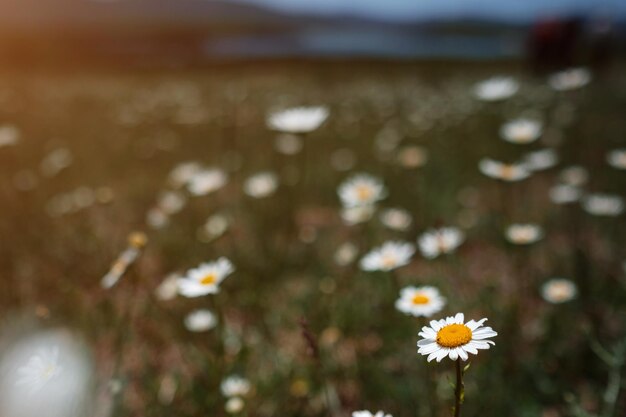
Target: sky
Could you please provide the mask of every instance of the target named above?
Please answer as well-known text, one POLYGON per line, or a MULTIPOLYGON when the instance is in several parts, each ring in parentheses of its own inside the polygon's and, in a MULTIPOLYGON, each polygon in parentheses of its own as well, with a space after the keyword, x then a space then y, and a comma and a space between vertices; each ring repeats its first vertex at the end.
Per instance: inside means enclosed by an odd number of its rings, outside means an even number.
POLYGON ((247 2, 268 6, 282 10, 298 12, 311 12, 327 14, 347 13, 393 20, 413 20, 421 18, 466 16, 494 17, 513 21, 530 20, 536 17, 563 13, 573 11, 588 11, 592 10, 605 11, 612 15, 626 16, 626 0, 243 0, 247 2))

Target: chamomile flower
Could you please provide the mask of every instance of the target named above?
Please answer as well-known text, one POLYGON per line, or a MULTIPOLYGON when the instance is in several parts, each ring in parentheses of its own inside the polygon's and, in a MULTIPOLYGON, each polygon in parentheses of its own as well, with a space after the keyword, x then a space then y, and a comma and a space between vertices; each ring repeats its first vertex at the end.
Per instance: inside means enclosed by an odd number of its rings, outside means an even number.
POLYGON ((42 348, 39 352, 30 357, 27 363, 19 368, 17 371, 19 378, 15 383, 16 386, 25 386, 32 395, 39 391, 61 374, 63 368, 59 363, 59 350, 57 346, 42 348))
POLYGON ((239 397, 233 397, 228 399, 225 405, 225 411, 230 414, 236 414, 242 411, 245 405, 244 400, 239 397))
POLYGON ((198 267, 188 271, 186 277, 178 279, 178 290, 181 295, 188 297, 196 297, 205 295, 218 293, 220 283, 230 274, 235 270, 232 264, 226 257, 221 257, 217 261, 202 264, 198 267))
POLYGON ((514 244, 522 245, 526 245, 534 243, 540 240, 543 236, 543 231, 541 227, 535 224, 512 224, 506 229, 505 234, 508 241, 514 244))
POLYGON ((269 115, 266 120, 267 125, 270 129, 286 133, 292 133, 297 134, 308 133, 313 131, 320 127, 323 122, 328 118, 329 114, 328 108, 324 106, 314 106, 310 107, 298 107, 275 112, 269 115))
POLYGON ((614 168, 622 170, 626 170, 626 147, 621 149, 616 149, 611 151, 607 153, 606 158, 608 164, 614 168))
POLYGON ((540 136, 542 132, 542 125, 539 121, 531 119, 521 118, 523 119, 516 119, 508 122, 501 127, 500 132, 500 136, 506 141, 517 144, 527 144, 536 141, 540 136))
POLYGON ((412 222, 412 216, 407 210, 395 208, 387 208, 389 209, 382 210, 379 216, 381 222, 388 228, 394 230, 401 231, 405 231, 411 226, 412 222))
POLYGON ((212 169, 205 169, 197 172, 188 180, 188 189, 190 193, 196 196, 203 196, 222 188, 227 182, 228 178, 227 174, 221 169, 214 168, 212 169))
POLYGON ((554 304, 560 304, 571 300, 575 298, 577 294, 577 286, 571 281, 564 278, 552 278, 541 286, 541 296, 547 301, 554 304))
POLYGON ((485 101, 500 101, 511 97, 516 94, 519 89, 519 84, 513 77, 499 76, 497 77, 493 77, 476 84, 474 88, 474 96, 479 99, 485 101))
POLYGON ((422 339, 417 342, 418 349, 418 353, 427 356, 428 361, 435 359, 439 362, 447 356, 452 360, 460 359, 464 361, 468 360, 469 354, 477 354, 480 349, 489 349, 491 345, 495 345, 494 341, 487 340, 498 335, 491 327, 483 327, 482 324, 488 319, 484 318, 478 321, 471 320, 465 323, 463 313, 458 313, 454 316, 448 317, 445 319, 431 321, 429 326, 424 326, 419 334, 422 339))
POLYGON ((348 225, 353 225, 366 222, 371 219, 377 208, 373 205, 362 205, 364 206, 346 207, 342 208, 340 214, 343 221, 348 225))
POLYGON ((590 214, 598 216, 619 216, 624 210, 624 202, 623 198, 617 195, 596 193, 586 196, 582 201, 583 209, 590 214))
POLYGON ((362 270, 369 271, 389 271, 408 264, 415 251, 414 245, 404 242, 397 242, 391 241, 385 243, 381 246, 372 250, 361 259, 360 266, 362 270))
POLYGON ((168 180, 171 185, 176 188, 179 188, 188 183, 193 177, 196 174, 202 170, 201 166, 195 162, 185 162, 176 166, 170 171, 168 180))
POLYGON ((548 82, 551 88, 557 91, 566 91, 580 88, 588 84, 591 79, 591 74, 589 70, 585 68, 571 68, 554 74, 549 77, 548 82))
POLYGON ((272 195, 276 190, 278 186, 278 179, 277 175, 271 172, 260 172, 248 178, 244 183, 243 187, 245 194, 254 198, 263 198, 272 195))
POLYGON ((352 413, 352 417, 392 417, 391 415, 386 413, 382 411, 379 411, 375 413, 366 410, 362 410, 360 411, 355 411, 352 413))
POLYGON ((440 255, 453 252, 457 247, 461 245, 464 239, 464 235, 462 231, 454 227, 445 227, 437 229, 429 229, 418 238, 418 244, 421 252, 424 257, 431 259, 435 258, 440 255))
POLYGON ((486 176, 508 182, 516 182, 528 178, 531 174, 525 164, 516 163, 508 164, 510 163, 505 163, 488 158, 483 158, 479 163, 479 170, 486 176))
POLYGON ((418 317, 428 317, 440 311, 445 306, 445 298, 440 295, 439 291, 435 287, 429 286, 418 287, 410 286, 402 289, 400 293, 400 297, 395 304, 396 309, 406 314, 418 317))
POLYGON ((249 392, 251 388, 250 382, 246 379, 237 375, 231 375, 222 381, 220 387, 222 394, 226 397, 245 397, 249 392))
POLYGON ((387 193, 383 182, 377 178, 367 174, 356 174, 345 181, 338 187, 338 195, 344 207, 349 207, 366 206, 371 205, 385 198, 387 193))
POLYGON ((185 317, 184 322, 185 326, 189 331, 194 332, 202 332, 207 331, 215 327, 217 323, 217 319, 215 315, 209 310, 205 309, 199 309, 190 313, 185 317))
POLYGON ((350 242, 345 242, 338 247, 334 254, 334 259, 336 264, 340 266, 346 266, 352 263, 356 258, 358 254, 358 247, 354 244, 350 242))

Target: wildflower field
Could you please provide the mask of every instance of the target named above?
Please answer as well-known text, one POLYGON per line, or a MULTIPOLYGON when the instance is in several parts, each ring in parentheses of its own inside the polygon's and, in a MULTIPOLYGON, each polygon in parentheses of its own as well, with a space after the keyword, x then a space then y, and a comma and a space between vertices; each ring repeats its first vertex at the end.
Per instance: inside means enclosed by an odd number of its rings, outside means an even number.
POLYGON ((434 417, 455 415, 490 417, 625 416, 626 304, 626 116, 626 80, 623 64, 601 74, 582 68, 538 76, 529 74, 521 65, 482 63, 349 64, 309 63, 228 65, 192 70, 1 70, 0 77, 0 407, 5 417, 38 415, 57 416, 356 416, 434 417))

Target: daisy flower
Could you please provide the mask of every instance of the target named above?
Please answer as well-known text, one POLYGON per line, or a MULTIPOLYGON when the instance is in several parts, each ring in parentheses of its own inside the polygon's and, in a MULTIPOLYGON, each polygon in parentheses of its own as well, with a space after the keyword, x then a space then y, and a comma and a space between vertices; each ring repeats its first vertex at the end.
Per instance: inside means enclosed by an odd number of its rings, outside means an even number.
POLYGON ((440 295, 439 291, 435 287, 429 286, 418 287, 410 286, 402 289, 400 293, 400 297, 395 303, 396 309, 406 314, 418 317, 428 317, 440 311, 445 304, 445 298, 440 295))
POLYGON ((452 360, 460 359, 466 362, 469 353, 477 354, 479 349, 489 349, 491 345, 496 345, 493 341, 487 339, 497 336, 497 332, 493 331, 491 327, 483 327, 482 324, 488 319, 484 318, 478 321, 471 320, 464 324, 464 313, 457 313, 455 316, 444 319, 431 321, 429 326, 424 326, 419 334, 422 339, 417 342, 418 349, 418 353, 427 356, 428 363, 435 358, 439 362, 447 356, 452 360))
POLYGON ((239 397, 233 397, 228 399, 225 405, 225 411, 230 414, 236 414, 242 411, 245 405, 244 401, 239 397))
POLYGON ((533 224, 512 224, 506 229, 505 234, 508 241, 514 244, 525 245, 534 243, 540 240, 543 236, 543 231, 541 227, 537 225, 533 224))
POLYGON ((412 222, 412 216, 407 210, 395 208, 389 208, 384 210, 379 214, 379 218, 382 223, 388 228, 394 230, 401 231, 405 231, 411 226, 412 222))
POLYGON ((63 369, 59 362, 59 350, 57 346, 47 348, 42 348, 38 353, 31 356, 26 364, 20 367, 17 371, 19 377, 15 383, 16 386, 25 386, 31 394, 35 394, 60 375, 63 369))
POLYGON ((488 158, 482 158, 479 163, 479 170, 485 175, 489 177, 509 182, 519 181, 529 177, 531 173, 524 164, 516 163, 511 164, 505 163, 488 158))
POLYGON ((249 392, 251 387, 250 382, 246 379, 237 375, 231 375, 222 381, 220 387, 222 394, 226 397, 242 397, 246 396, 249 392))
POLYGON ((184 278, 178 279, 178 292, 182 295, 188 297, 196 297, 205 295, 218 293, 220 283, 230 274, 235 270, 232 264, 226 257, 220 257, 216 262, 203 263, 199 267, 189 270, 184 278))
POLYGON ((624 170, 626 169, 626 148, 622 148, 620 149, 616 149, 609 152, 606 156, 607 163, 613 167, 617 169, 624 170))
POLYGON ((328 118, 329 114, 328 108, 324 106, 314 106, 310 107, 298 107, 284 110, 272 113, 266 118, 267 125, 270 129, 286 133, 302 134, 311 132, 319 128, 324 121, 328 118))
POLYGON ((205 309, 199 309, 190 313, 185 317, 184 322, 185 326, 189 331, 196 332, 202 332, 207 331, 215 327, 217 323, 217 319, 215 315, 209 310, 205 309))
POLYGON ((624 201, 619 195, 605 194, 599 194, 593 194, 586 197, 582 200, 583 209, 590 214, 598 216, 619 216, 624 210, 624 201))
POLYGON ((500 101, 511 97, 516 94, 519 89, 519 84, 513 77, 500 76, 496 77, 493 77, 476 84, 473 91, 476 98, 485 101, 500 101))
POLYGON ((551 88, 557 91, 566 91, 580 88, 588 84, 591 79, 591 74, 589 70, 585 68, 572 68, 556 73, 549 77, 548 82, 551 88))
POLYGON ((542 285, 541 294, 544 299, 549 302, 555 304, 563 303, 571 300, 575 298, 577 294, 577 287, 572 281, 562 278, 553 278, 542 285))
POLYGON ((170 171, 168 179, 171 185, 176 188, 179 188, 188 183, 194 175, 201 171, 201 167, 198 163, 194 162, 185 162, 176 166, 170 171))
POLYGON ((340 266, 346 266, 352 263, 356 258, 358 254, 358 249, 356 245, 350 242, 345 242, 337 248, 334 255, 334 259, 336 264, 340 266))
POLYGON ((371 205, 385 198, 387 193, 383 182, 377 178, 367 174, 356 174, 349 178, 340 185, 338 189, 338 194, 342 204, 346 207, 354 207, 371 205))
POLYGON ((464 239, 464 235, 462 231, 454 227, 445 227, 437 229, 429 229, 418 238, 418 244, 421 252, 424 257, 431 259, 435 258, 440 255, 453 252, 457 247, 461 245, 464 239))
POLYGON ((215 168, 211 169, 205 169, 197 172, 189 179, 187 187, 190 193, 196 196, 203 196, 215 191, 223 187, 227 183, 228 177, 226 173, 220 169, 215 168))
POLYGON ((408 264, 415 251, 414 245, 404 242, 395 242, 391 241, 385 243, 381 246, 372 250, 361 259, 360 266, 362 270, 369 271, 389 271, 408 264))
POLYGON ((263 198, 272 195, 276 190, 278 186, 278 177, 273 172, 260 172, 248 178, 243 184, 244 193, 254 198, 263 198))
POLYGON ((380 411, 379 411, 375 413, 365 410, 360 410, 362 411, 355 411, 352 413, 352 417, 393 417, 389 414, 384 413, 386 412, 380 411))
POLYGON ((346 207, 342 208, 340 215, 345 224, 353 225, 365 222, 371 219, 376 209, 375 205, 362 205, 364 206, 346 207))
POLYGON ((500 132, 500 136, 506 141, 517 144, 527 144, 536 141, 540 136, 542 132, 542 125, 539 121, 531 119, 521 118, 523 119, 516 119, 508 122, 501 127, 500 132))

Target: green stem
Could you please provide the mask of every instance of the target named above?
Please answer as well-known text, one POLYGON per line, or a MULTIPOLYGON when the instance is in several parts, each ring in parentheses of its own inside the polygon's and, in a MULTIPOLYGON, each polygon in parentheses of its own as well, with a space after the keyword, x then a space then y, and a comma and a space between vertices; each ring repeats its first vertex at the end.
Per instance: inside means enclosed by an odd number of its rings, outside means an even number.
POLYGON ((461 405, 463 401, 463 391, 464 387, 462 379, 463 375, 461 367, 461 360, 459 357, 456 362, 456 379, 455 394, 455 398, 454 417, 460 417, 460 411, 461 405))

